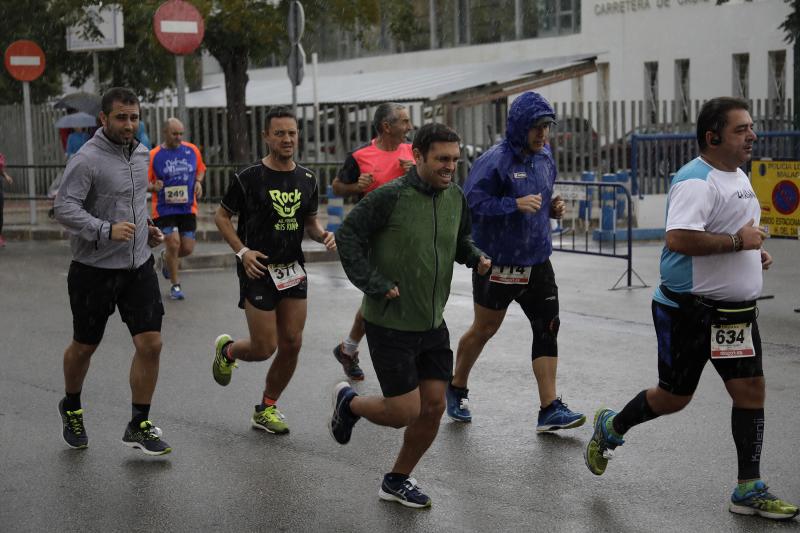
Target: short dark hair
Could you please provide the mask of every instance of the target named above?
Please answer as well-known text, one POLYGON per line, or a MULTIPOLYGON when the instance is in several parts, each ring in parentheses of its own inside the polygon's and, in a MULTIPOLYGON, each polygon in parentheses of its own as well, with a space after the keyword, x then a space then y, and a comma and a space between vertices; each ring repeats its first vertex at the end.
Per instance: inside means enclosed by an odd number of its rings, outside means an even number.
POLYGON ((418 150, 425 159, 432 144, 436 142, 453 142, 460 143, 460 136, 450 127, 440 123, 429 123, 424 125, 416 132, 412 145, 412 149, 418 150))
POLYGON ((131 89, 123 87, 114 87, 107 90, 103 95, 101 101, 101 110, 105 115, 109 115, 112 111, 114 102, 119 102, 123 104, 140 106, 140 102, 136 94, 131 89))
POLYGON ((405 106, 401 104, 393 102, 387 102, 379 105, 376 109, 373 118, 373 125, 376 135, 380 135, 382 133, 381 126, 383 122, 388 121, 391 125, 397 118, 395 112, 402 109, 405 109, 405 106))
POLYGON ((710 131, 714 133, 717 137, 721 137, 722 131, 727 124, 727 116, 729 111, 739 109, 749 111, 749 105, 747 101, 741 98, 729 97, 718 97, 707 101, 702 106, 697 119, 697 125, 696 136, 700 151, 705 150, 708 145, 706 138, 706 132, 710 131))
POLYGON ((272 118, 293 118, 297 123, 297 118, 290 108, 283 106, 276 106, 270 108, 265 117, 265 130, 269 130, 272 118))

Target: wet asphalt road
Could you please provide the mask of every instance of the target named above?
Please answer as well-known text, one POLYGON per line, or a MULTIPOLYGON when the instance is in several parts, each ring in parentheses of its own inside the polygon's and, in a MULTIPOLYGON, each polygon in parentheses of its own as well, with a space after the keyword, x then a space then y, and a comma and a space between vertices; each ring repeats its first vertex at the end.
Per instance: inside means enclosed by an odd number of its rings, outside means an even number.
MULTIPOLYGON (((84 385, 83 400, 91 447, 83 451, 68 450, 62 441, 56 405, 63 393, 61 357, 72 331, 65 283, 70 252, 64 242, 17 242, 0 251, 0 312, 3 340, 0 350, 0 531, 648 531, 735 531, 800 530, 799 521, 782 524, 728 514, 726 503, 735 480, 736 460, 729 427, 730 403, 722 384, 709 364, 694 400, 684 412, 633 429, 604 476, 597 478, 586 469, 581 453, 591 433, 589 425, 555 435, 535 434, 537 404, 530 366, 530 330, 519 307, 512 307, 500 332, 488 345, 473 372, 470 384, 474 422, 468 426, 444 418, 438 438, 413 474, 433 499, 433 508, 419 512, 377 499, 381 475, 391 466, 403 433, 360 421, 349 446, 338 446, 326 432, 331 387, 343 377, 330 349, 348 330, 360 297, 336 263, 310 263, 309 313, 298 372, 279 403, 292 429, 286 437, 250 430, 249 416, 260 395, 268 363, 241 363, 227 389, 217 386, 210 376, 211 344, 218 333, 247 334, 244 316, 236 307, 236 276, 229 270, 188 272, 182 278, 187 301, 166 301, 161 372, 151 416, 176 451, 161 458, 148 458, 118 443, 130 414, 128 370, 133 349, 126 327, 113 315, 84 385)), ((590 415, 601 405, 618 409, 641 389, 656 383, 656 346, 649 305, 652 288, 608 291, 624 269, 623 261, 559 253, 553 256, 561 300, 559 391, 570 407, 590 415)), ((800 305, 800 243, 776 240, 769 245, 777 263, 766 277, 764 293, 776 296, 759 305, 767 384, 767 422, 762 472, 777 495, 800 502, 800 314, 792 311, 800 305)), ((446 315, 453 348, 473 318, 469 271, 458 266, 446 315)), ((636 246, 634 269, 651 285, 657 282, 659 246, 636 246)), ((357 387, 366 394, 379 391, 367 354, 362 359, 368 379, 357 387)))

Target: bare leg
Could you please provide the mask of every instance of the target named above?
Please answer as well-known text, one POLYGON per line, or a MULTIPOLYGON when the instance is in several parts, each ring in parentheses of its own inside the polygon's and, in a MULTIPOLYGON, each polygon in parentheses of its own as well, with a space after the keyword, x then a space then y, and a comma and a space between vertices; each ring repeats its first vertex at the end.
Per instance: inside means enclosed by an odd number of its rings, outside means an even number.
POLYGON ((288 298, 280 301, 276 309, 278 339, 277 354, 271 365, 267 375, 265 392, 268 397, 277 401, 291 379, 297 366, 299 352, 302 344, 302 335, 307 313, 307 300, 303 299, 288 298))
POLYGON ((547 356, 540 356, 532 361, 533 372, 537 382, 541 408, 548 407, 557 396, 556 389, 557 357, 547 356))
POLYGON ((454 375, 452 379, 453 386, 463 388, 467 387, 470 372, 487 342, 494 335, 501 325, 507 310, 492 310, 474 303, 474 319, 472 325, 461 338, 458 345, 454 375))
POLYGON ((159 371, 160 354, 162 347, 162 341, 160 332, 146 332, 133 336, 135 351, 130 371, 130 386, 132 393, 132 404, 150 404, 155 390, 159 371))
POLYGON ((65 390, 67 393, 74 394, 80 393, 91 362, 91 357, 96 350, 98 345, 88 345, 79 343, 73 340, 65 351, 63 359, 63 369, 65 381, 65 390))
POLYGON ((445 391, 447 383, 443 381, 431 380, 422 380, 419 387, 421 405, 419 415, 405 430, 403 444, 399 454, 392 468, 392 472, 409 475, 435 439, 438 432, 441 417, 445 408, 445 391))

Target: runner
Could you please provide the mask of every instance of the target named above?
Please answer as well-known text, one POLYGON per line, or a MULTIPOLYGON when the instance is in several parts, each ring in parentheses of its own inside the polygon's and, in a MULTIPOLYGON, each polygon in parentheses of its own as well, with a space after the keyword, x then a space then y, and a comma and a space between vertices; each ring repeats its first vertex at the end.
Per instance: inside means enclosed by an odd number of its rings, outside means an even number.
MULTIPOLYGON (((349 154, 342 168, 332 184, 335 194, 342 196, 365 195, 378 187, 403 175, 414 165, 411 144, 405 139, 412 128, 411 120, 405 106, 391 102, 377 106, 372 122, 377 136, 367 144, 358 148, 349 154)), ((359 381, 364 379, 364 374, 359 364, 358 346, 365 333, 364 328, 364 320, 359 309, 356 313, 349 335, 333 349, 333 353, 342 366, 348 378, 359 381)))
POLYGON ((455 373, 447 390, 447 413, 454 420, 471 423, 467 386, 470 372, 486 344, 498 330, 512 301, 518 302, 530 322, 532 333, 532 370, 537 383, 540 406, 537 423, 537 433, 576 427, 585 423, 586 417, 569 409, 557 395, 556 384, 559 320, 558 288, 549 258, 552 253, 550 218, 562 218, 565 206, 561 198, 552 196, 557 173, 548 140, 551 125, 555 123, 555 112, 547 100, 535 92, 526 92, 517 97, 509 110, 506 139, 483 154, 473 166, 465 184, 465 193, 473 215, 473 235, 477 245, 493 258, 494 266, 490 276, 473 275, 474 321, 459 342, 455 373))
POLYGON ((234 341, 229 334, 219 335, 215 342, 215 354, 212 368, 214 380, 222 386, 228 385, 237 361, 264 361, 277 354, 268 371, 262 396, 251 417, 251 423, 254 428, 277 434, 289 433, 289 426, 276 404, 291 379, 297 364, 307 312, 307 281, 301 244, 306 230, 311 238, 332 250, 336 248, 334 234, 324 230, 317 219, 318 199, 317 178, 311 171, 295 163, 293 159, 297 144, 297 121, 289 108, 272 108, 266 115, 263 137, 270 153, 260 161, 236 173, 216 213, 215 221, 221 233, 238 258, 237 272, 240 286, 239 307, 245 311, 250 337, 234 341), (234 229, 232 216, 238 216, 238 229, 234 229))
POLYGON ((146 200, 148 152, 134 137, 140 114, 139 100, 131 90, 124 88, 111 88, 102 96, 101 127, 68 163, 54 205, 55 217, 69 231, 73 256, 67 280, 73 320, 73 339, 64 354, 65 396, 59 403, 64 439, 71 448, 87 448, 88 442, 81 401, 82 388, 91 360, 103 336, 108 318, 117 307, 131 334, 135 350, 130 371, 130 385, 132 393, 132 417, 125 429, 122 442, 151 456, 169 453, 173 449, 161 438, 161 432, 149 419, 152 398, 157 382, 162 341, 160 333, 163 309, 151 248, 163 242, 163 233, 148 222, 146 200))
POLYGON ((148 191, 152 191, 152 219, 165 235, 165 249, 161 251, 160 264, 163 276, 171 281, 170 298, 174 300, 183 300, 184 296, 178 276, 179 268, 179 258, 186 257, 192 253, 196 242, 195 235, 196 229, 197 199, 202 197, 206 168, 199 150, 194 144, 182 140, 185 128, 179 119, 169 117, 163 124, 164 142, 150 151, 149 182, 148 191))
POLYGON ((379 493, 379 498, 415 508, 428 507, 432 502, 410 474, 436 436, 445 404, 445 388, 452 372, 453 357, 447 327, 441 315, 449 295, 454 260, 485 274, 492 264, 474 245, 470 236, 469 211, 461 189, 451 182, 460 156, 459 138, 455 131, 441 124, 427 124, 417 131, 412 150, 417 165, 404 176, 378 189, 356 205, 339 229, 340 257, 348 278, 364 293, 362 308, 370 354, 383 396, 359 396, 347 382, 338 383, 333 392, 334 411, 329 426, 333 438, 340 444, 348 444, 355 424, 361 416, 376 424, 398 428, 406 427, 402 447, 391 471, 384 476, 379 493))
POLYGON ((762 366, 762 348, 758 325, 756 300, 762 291, 763 273, 772 264, 772 257, 761 246, 766 235, 759 227, 761 208, 747 176, 740 167, 751 159, 755 133, 746 100, 724 97, 710 100, 702 106, 697 121, 697 139, 701 155, 683 166, 674 177, 668 196, 665 245, 661 258, 661 284, 655 291, 651 308, 658 342, 658 385, 640 392, 618 413, 602 407, 595 414, 593 435, 585 450, 585 461, 592 474, 603 475, 615 448, 623 444, 623 437, 633 426, 679 411, 688 405, 698 385, 704 366, 710 359, 732 399, 731 426, 738 459, 738 483, 731 496, 730 511, 737 514, 755 515, 778 520, 790 519, 798 514, 798 507, 773 496, 760 476, 760 460, 764 434, 765 381, 762 366))

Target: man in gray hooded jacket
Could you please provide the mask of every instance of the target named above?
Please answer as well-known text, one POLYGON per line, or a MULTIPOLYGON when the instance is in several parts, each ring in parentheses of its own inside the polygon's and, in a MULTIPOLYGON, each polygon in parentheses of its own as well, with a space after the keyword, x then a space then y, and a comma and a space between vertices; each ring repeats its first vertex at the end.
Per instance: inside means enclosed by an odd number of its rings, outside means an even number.
POLYGON ((103 125, 68 163, 54 204, 55 218, 69 231, 73 256, 68 275, 68 289, 73 319, 73 339, 64 354, 65 397, 59 402, 59 412, 62 418, 64 439, 71 448, 86 448, 88 444, 80 396, 91 358, 102 338, 108 318, 117 307, 130 332, 135 348, 130 374, 132 397, 132 418, 124 432, 123 443, 153 456, 168 453, 172 450, 161 437, 161 432, 149 419, 150 404, 157 380, 162 343, 160 334, 163 309, 151 248, 163 241, 163 234, 147 220, 146 204, 147 174, 150 151, 133 137, 138 128, 140 108, 137 96, 128 88, 112 88, 103 95, 100 118, 103 125))

